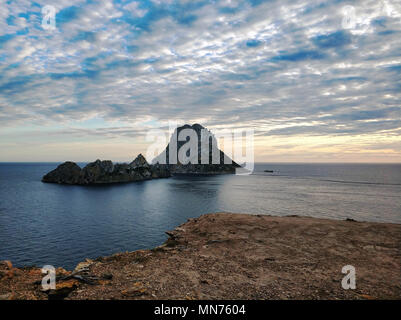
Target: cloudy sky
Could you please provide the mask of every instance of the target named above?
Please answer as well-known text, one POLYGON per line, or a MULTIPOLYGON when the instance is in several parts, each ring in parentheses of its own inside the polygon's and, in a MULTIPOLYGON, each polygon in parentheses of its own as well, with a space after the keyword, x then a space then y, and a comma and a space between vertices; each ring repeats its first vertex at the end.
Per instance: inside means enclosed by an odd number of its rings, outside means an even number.
POLYGON ((253 129, 255 133, 255 156, 257 161, 286 162, 401 162, 401 4, 399 0, 328 1, 198 0, 95 1, 79 0, 0 1, 0 161, 87 161, 99 158, 126 161, 147 150, 146 133, 153 128, 166 128, 171 120, 181 123, 200 123, 212 130, 237 128, 253 129), (41 10, 47 5, 55 6, 55 30, 42 22, 50 23, 41 10))

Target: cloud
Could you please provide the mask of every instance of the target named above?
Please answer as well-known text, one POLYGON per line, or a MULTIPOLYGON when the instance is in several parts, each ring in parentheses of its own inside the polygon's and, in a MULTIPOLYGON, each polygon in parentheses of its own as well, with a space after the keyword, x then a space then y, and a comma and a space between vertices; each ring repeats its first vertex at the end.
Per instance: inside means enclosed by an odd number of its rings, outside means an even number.
POLYGON ((351 43, 352 42, 350 34, 343 30, 341 30, 328 34, 318 35, 312 39, 313 43, 320 48, 324 49, 325 48, 333 48, 342 47, 351 43))
POLYGON ((142 9, 140 8, 140 4, 141 3, 133 1, 135 2, 131 2, 125 5, 124 5, 123 9, 130 12, 132 16, 137 17, 143 17, 147 12, 147 10, 146 9, 142 9))
MULTIPOLYGON (((185 122, 199 122, 212 127, 254 127, 264 136, 285 135, 289 137, 308 134, 352 135, 385 133, 391 139, 400 128, 400 96, 401 8, 395 3, 369 0, 354 2, 356 21, 353 29, 345 29, 342 24, 344 3, 336 1, 285 1, 205 0, 111 1, 62 0, 57 2, 56 31, 43 30, 41 8, 48 3, 44 1, 5 2, 0 13, 0 125, 4 128, 20 128, 22 122, 34 126, 59 126, 66 135, 71 124, 96 118, 147 128, 142 122, 151 120, 162 125, 171 118, 185 122)), ((96 132, 99 128, 87 128, 83 133, 96 132)))

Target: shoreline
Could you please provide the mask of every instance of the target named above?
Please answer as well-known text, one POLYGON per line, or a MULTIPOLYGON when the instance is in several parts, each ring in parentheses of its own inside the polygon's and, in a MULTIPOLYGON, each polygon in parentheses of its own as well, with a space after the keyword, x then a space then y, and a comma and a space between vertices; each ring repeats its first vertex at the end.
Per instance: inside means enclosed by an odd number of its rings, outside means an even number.
POLYGON ((401 299, 401 225, 394 223, 362 222, 324 219, 295 216, 280 217, 265 215, 214 213, 194 218, 166 233, 169 237, 164 244, 154 249, 120 253, 79 263, 74 271, 68 271, 62 268, 57 269, 57 289, 43 292, 40 285, 42 277, 41 269, 33 267, 13 268, 11 263, 0 263, 0 300, 17 299, 206 299, 401 299), (342 266, 353 265, 356 269, 356 290, 344 290, 341 285, 342 266))

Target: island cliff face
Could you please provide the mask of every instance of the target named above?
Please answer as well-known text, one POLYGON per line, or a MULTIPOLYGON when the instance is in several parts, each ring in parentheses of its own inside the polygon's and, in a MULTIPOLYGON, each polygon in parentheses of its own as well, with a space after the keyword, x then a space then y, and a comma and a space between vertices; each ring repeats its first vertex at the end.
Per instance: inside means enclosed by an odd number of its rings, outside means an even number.
POLYGON ((165 164, 170 172, 174 175, 180 174, 191 175, 199 175, 208 174, 212 175, 219 174, 236 174, 236 168, 241 167, 231 159, 223 152, 217 148, 217 143, 216 139, 212 133, 200 124, 191 125, 185 125, 176 129, 170 140, 170 142, 164 151, 151 162, 165 164), (179 137, 181 132, 186 129, 189 129, 196 133, 198 141, 197 149, 197 153, 192 155, 187 151, 187 155, 190 160, 189 164, 182 164, 179 159, 178 152, 189 140, 185 141, 180 141, 179 137), (213 163, 213 151, 218 155, 218 163, 213 163), (202 153, 206 153, 207 164, 202 164, 202 153), (178 160, 174 163, 171 163, 170 154, 172 152, 176 153, 173 158, 178 160), (208 147, 206 150, 202 150, 202 144, 206 141, 208 147), (202 136, 202 130, 205 135, 206 136, 202 136), (177 146, 176 148, 172 148, 171 146, 177 146))
POLYGON ((42 180, 44 182, 51 183, 84 185, 118 183, 140 181, 158 178, 165 178, 170 176, 170 173, 167 168, 159 165, 149 165, 145 158, 140 154, 136 159, 129 164, 113 164, 113 162, 108 160, 106 161, 97 160, 87 165, 82 169, 75 162, 66 162, 60 165, 54 170, 45 175, 42 180))
POLYGON ((217 143, 215 137, 205 128, 198 124, 191 125, 187 125, 177 128, 164 152, 154 159, 151 166, 142 154, 129 164, 114 164, 109 160, 104 161, 98 160, 87 165, 81 169, 76 163, 68 161, 60 165, 54 170, 45 175, 42 179, 43 182, 50 183, 77 185, 105 184, 131 182, 170 177, 171 175, 182 174, 198 175, 207 174, 234 174, 240 166, 225 155, 221 150, 217 149, 217 143), (190 129, 197 134, 198 142, 197 154, 188 155, 190 159, 189 163, 183 164, 178 161, 175 163, 170 163, 170 153, 171 145, 176 145, 177 160, 178 158, 178 152, 183 145, 189 141, 179 141, 177 138, 183 129, 190 129), (210 135, 206 139, 209 139, 209 147, 202 151, 202 139, 205 139, 201 134, 202 130, 210 135), (202 152, 206 152, 206 159, 209 159, 208 164, 202 164, 202 152), (212 159, 213 152, 218 155, 219 163, 213 163, 212 159))

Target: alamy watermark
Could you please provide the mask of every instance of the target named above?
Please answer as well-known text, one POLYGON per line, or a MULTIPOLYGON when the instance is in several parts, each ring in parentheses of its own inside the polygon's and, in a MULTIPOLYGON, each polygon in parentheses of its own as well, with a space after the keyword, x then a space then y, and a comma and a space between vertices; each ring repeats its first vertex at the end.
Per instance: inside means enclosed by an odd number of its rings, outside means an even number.
POLYGON ((53 290, 56 289, 56 271, 54 267, 50 265, 45 265, 41 270, 42 274, 47 274, 42 278, 42 282, 41 283, 43 291, 53 290))
POLYGON ((52 31, 56 29, 56 9, 54 6, 50 5, 47 5, 43 7, 41 11, 43 16, 42 21, 42 25, 43 29, 52 31))
MULTIPOLYGON (((346 29, 354 30, 358 28, 362 28, 361 32, 366 32, 369 28, 371 17, 364 15, 357 11, 355 7, 351 5, 347 5, 342 8, 342 14, 343 16, 341 26, 346 29)), ((399 17, 400 15, 396 9, 386 0, 382 0, 380 3, 380 14, 390 17, 399 17)))
POLYGON ((347 275, 342 279, 341 285, 342 283, 342 287, 344 290, 348 290, 350 289, 355 290, 356 288, 356 270, 354 266, 350 265, 347 265, 342 268, 342 273, 347 275))

